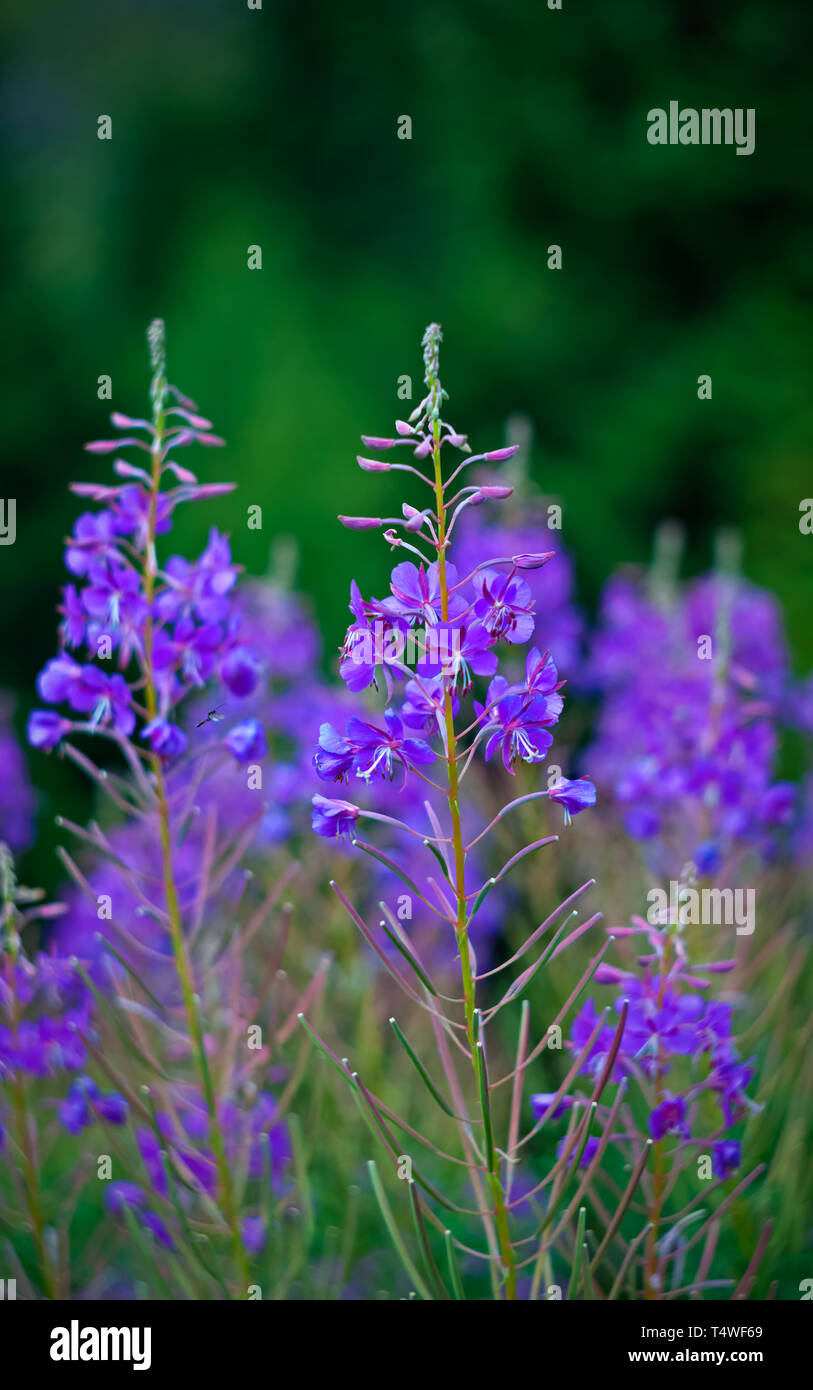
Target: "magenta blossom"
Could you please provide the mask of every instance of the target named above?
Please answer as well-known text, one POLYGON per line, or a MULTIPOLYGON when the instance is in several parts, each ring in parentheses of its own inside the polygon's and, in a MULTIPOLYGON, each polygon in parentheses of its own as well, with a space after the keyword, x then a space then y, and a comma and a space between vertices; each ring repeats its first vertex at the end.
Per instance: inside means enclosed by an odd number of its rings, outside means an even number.
POLYGON ((513 775, 515 763, 519 760, 534 763, 543 762, 553 741, 547 727, 556 723, 556 715, 551 713, 547 697, 528 695, 522 692, 511 692, 505 677, 497 676, 489 685, 486 707, 475 704, 487 731, 492 730, 486 746, 485 757, 487 762, 496 752, 501 752, 505 768, 513 775))
POLYGON ((533 634, 535 623, 533 613, 534 601, 528 583, 515 576, 488 569, 478 574, 475 580, 475 588, 480 594, 474 605, 475 616, 482 621, 491 636, 515 644, 525 644, 533 634))
POLYGON ((354 749, 353 768, 355 775, 365 782, 375 777, 391 779, 394 774, 394 766, 397 761, 402 765, 426 765, 434 762, 436 755, 426 742, 406 735, 402 719, 391 709, 385 709, 384 714, 386 730, 353 717, 347 723, 347 738, 354 749))
POLYGON ((346 801, 331 799, 315 794, 312 799, 312 829, 318 834, 326 838, 337 838, 343 835, 350 835, 354 829, 356 821, 360 812, 358 807, 346 801))
POLYGON ((571 818, 586 808, 596 804, 596 787, 586 778, 571 780, 561 778, 549 792, 550 799, 562 805, 565 813, 565 823, 568 824, 571 818))

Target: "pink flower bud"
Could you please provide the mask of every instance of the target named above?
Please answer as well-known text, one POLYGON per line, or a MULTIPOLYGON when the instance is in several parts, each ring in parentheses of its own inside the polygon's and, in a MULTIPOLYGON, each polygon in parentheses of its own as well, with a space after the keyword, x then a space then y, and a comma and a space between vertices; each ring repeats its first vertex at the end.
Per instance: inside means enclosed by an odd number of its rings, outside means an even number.
POLYGON ((204 499, 227 494, 233 491, 238 485, 234 483, 212 483, 195 486, 194 496, 199 499, 204 499))
POLYGON ((358 530, 376 529, 383 524, 381 519, 377 518, 363 517, 351 517, 339 514, 338 519, 340 523, 349 529, 358 530))
POLYGON ((175 462, 171 461, 165 465, 165 470, 171 470, 180 483, 186 484, 197 485, 198 480, 195 474, 175 462))
POLYGON ((404 503, 402 509, 406 520, 405 527, 408 531, 413 532, 420 530, 427 513, 424 511, 420 511, 409 504, 404 503))
POLYGON ((357 456, 357 461, 360 467, 365 471, 375 472, 378 471, 389 471, 391 466, 386 462, 368 459, 361 456, 357 456))
POLYGON ((413 427, 407 422, 400 420, 396 420, 395 424, 397 433, 402 436, 408 436, 414 433, 413 427))
POLYGON ((488 485, 482 487, 480 490, 481 497, 490 499, 499 500, 507 498, 512 494, 514 489, 509 486, 488 485))
POLYGON ((119 412, 113 411, 110 418, 115 427, 120 428, 144 428, 153 433, 153 428, 150 422, 144 419, 134 418, 119 412))
POLYGON ((177 407, 171 409, 166 413, 177 415, 186 420, 188 424, 197 429, 204 430, 212 430, 212 422, 204 417, 181 408, 177 407))
POLYGON ((120 490, 116 487, 110 487, 102 484, 90 483, 70 483, 69 490, 78 496, 89 498, 95 501, 104 501, 118 494, 120 490))
POLYGON ((381 449, 388 449, 394 447, 398 442, 397 440, 379 437, 361 436, 363 444, 367 447, 381 449))
POLYGON ((101 454, 113 452, 123 446, 130 444, 137 445, 145 449, 146 445, 142 441, 135 438, 124 438, 126 439, 106 440, 99 440, 86 443, 84 446, 85 451, 95 454, 101 454))
POLYGON ((415 458, 424 458, 431 452, 433 444, 432 438, 427 435, 413 451, 415 458))
POLYGON ((513 563, 520 569, 536 569, 541 567, 554 557, 555 551, 537 554, 527 553, 512 556, 513 563))
POLYGON ((507 460, 517 453, 519 449, 519 445, 506 446, 507 447, 485 453, 483 456, 484 460, 499 462, 507 460))
POLYGON ((148 473, 142 468, 121 459, 116 459, 113 464, 113 470, 116 475, 122 477, 137 478, 148 483, 151 481, 148 473))

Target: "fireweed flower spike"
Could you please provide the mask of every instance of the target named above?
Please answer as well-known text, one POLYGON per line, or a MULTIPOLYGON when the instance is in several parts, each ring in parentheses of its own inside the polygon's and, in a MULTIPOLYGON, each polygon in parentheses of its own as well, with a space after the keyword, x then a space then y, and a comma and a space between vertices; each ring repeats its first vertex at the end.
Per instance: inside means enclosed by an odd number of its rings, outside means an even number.
MULTIPOLYGON (((700 934, 689 904, 704 891, 722 901, 745 872, 749 879, 782 850, 782 828, 793 818, 793 787, 773 780, 778 738, 774 724, 787 677, 785 646, 778 607, 770 595, 743 581, 732 569, 731 540, 718 539, 716 572, 681 589, 676 580, 680 535, 672 524, 658 532, 654 565, 645 583, 625 575, 610 578, 602 598, 600 627, 593 642, 589 677, 604 697, 596 738, 588 754, 597 781, 611 794, 651 871, 669 885, 675 901, 615 935, 645 935, 652 950, 639 957, 637 971, 598 971, 597 982, 618 985, 630 999, 629 1021, 616 1067, 642 1082, 648 1131, 654 1142, 654 1175, 646 1197, 651 1228, 646 1243, 645 1296, 660 1296, 661 1233, 670 1216, 666 1200, 683 1170, 708 1146, 712 1155, 710 1177, 727 1180, 740 1165, 741 1145, 729 1130, 759 1108, 747 1093, 756 1069, 754 1059, 740 1060, 732 1033, 732 1005, 709 998, 712 974, 724 974, 736 965, 734 960, 694 965, 700 934), (716 1103, 719 1128, 708 1134, 716 1103)), ((572 1042, 575 1048, 594 1018, 592 1000, 574 1023, 572 1042)))
MULTIPOLYGON (((754 1059, 741 1061, 732 1033, 732 1006, 709 997, 711 975, 732 971, 735 960, 699 965, 691 963, 685 929, 679 921, 657 926, 636 918, 631 928, 613 928, 614 937, 644 938, 650 950, 638 956, 636 969, 625 970, 601 964, 595 974, 594 982, 618 988, 615 1011, 626 1011, 626 1025, 621 1042, 612 1059, 612 1075, 617 1081, 626 1076, 637 1093, 654 1149, 653 1175, 642 1183, 649 1221, 644 1268, 644 1293, 647 1298, 658 1297, 661 1287, 658 1270, 668 1251, 668 1261, 677 1258, 681 1244, 658 1242, 665 1223, 677 1220, 666 1209, 667 1198, 683 1169, 690 1173, 699 1160, 711 1165, 705 1177, 725 1181, 740 1167, 741 1142, 726 1135, 737 1123, 761 1108, 746 1093, 754 1074, 754 1059), (716 1105, 719 1126, 708 1123, 716 1105)), ((578 1071, 592 1078, 608 1067, 613 1031, 609 1023, 602 1025, 592 999, 587 1000, 572 1024, 569 1048, 579 1055, 578 1071)), ((625 1148, 629 1141, 629 1134, 619 1133, 610 1141, 625 1148)))
MULTIPOLYGON (((531 640, 536 623, 533 595, 524 576, 547 564, 551 551, 518 549, 516 554, 466 556, 466 568, 456 567, 450 552, 456 518, 477 506, 506 499, 512 490, 497 484, 453 489, 460 470, 476 463, 499 464, 513 456, 513 446, 474 456, 465 437, 444 419, 446 395, 439 378, 440 327, 432 323, 423 338, 426 395, 407 421, 396 421, 396 437, 362 436, 366 450, 412 449, 417 477, 431 489, 432 502, 404 503, 402 518, 339 517, 349 530, 382 530, 388 544, 416 555, 393 566, 387 597, 365 599, 353 581, 350 602, 353 621, 343 643, 339 674, 352 693, 376 686, 387 698, 383 719, 351 717, 342 732, 329 722, 322 725, 312 761, 321 780, 348 788, 386 785, 394 776, 403 799, 422 790, 429 818, 423 842, 432 865, 418 900, 436 914, 438 931, 453 934, 460 977, 456 990, 440 993, 391 913, 380 928, 399 953, 399 968, 389 968, 412 999, 422 1003, 432 1018, 453 1107, 443 1100, 442 1109, 461 1124, 460 1139, 480 1217, 497 1275, 496 1296, 516 1299, 523 1243, 518 1241, 505 1191, 506 1171, 521 1144, 514 1122, 506 1145, 497 1141, 492 1095, 497 1088, 486 1059, 488 1023, 503 1006, 519 998, 527 980, 557 944, 560 951, 570 943, 560 922, 556 937, 486 1015, 476 999, 478 976, 469 932, 496 878, 481 879, 472 851, 516 803, 511 803, 467 846, 462 825, 472 814, 462 795, 464 779, 482 744, 486 761, 498 753, 509 774, 521 763, 538 766, 546 757, 563 704, 556 667, 547 652, 530 651, 526 681, 512 685, 498 670, 500 655, 531 640), (454 1058, 464 1055, 475 1120, 471 1121, 454 1058), (462 451, 463 462, 445 466, 448 454, 462 451), (369 640, 377 626, 383 643, 374 649, 369 640), (469 702, 475 684, 485 701, 469 702)), ((313 799, 313 830, 327 838, 349 835, 353 844, 402 875, 400 861, 356 837, 357 805, 318 794, 313 799)), ((339 1066, 376 1131, 391 1138, 387 1122, 401 1120, 366 1089, 362 1077, 339 1066)), ((563 782, 549 794, 571 818, 595 802, 595 788, 583 780, 563 782)), ((413 1197, 426 1263, 427 1288, 439 1289, 436 1264, 425 1243, 424 1194, 437 1195, 416 1172, 413 1197)), ((334 886, 347 911, 382 960, 389 961, 377 936, 339 887, 334 886)), ((538 839, 508 858, 498 879, 528 854, 557 839, 555 835, 538 839)), ((396 1035, 437 1100, 439 1093, 394 1019, 396 1035)), ((527 1054, 514 1077, 514 1112, 518 1119, 527 1054)), ((559 918, 559 908, 515 956, 496 969, 505 969, 559 918)), ((368 474, 386 470, 392 465, 363 457, 358 462, 368 474)), ((304 1019, 303 1024, 319 1046, 333 1056, 304 1019)), ((417 816, 424 814, 420 802, 405 801, 417 816)), ((407 838, 416 834, 415 826, 402 825, 407 838)), ((540 791, 521 801, 549 795, 540 791)))
MULTIPOLYGON (((137 1161, 114 1211, 131 1215, 163 1248, 190 1248, 181 1228, 200 1219, 229 1243, 231 1273, 219 1283, 229 1296, 245 1297, 252 1257, 259 1249, 291 1154, 287 1125, 270 1090, 270 1043, 246 1050, 247 1030, 275 986, 263 964, 260 993, 246 978, 248 944, 275 909, 276 893, 257 896, 240 854, 255 837, 269 810, 258 794, 268 750, 265 727, 252 705, 264 666, 236 595, 239 573, 227 537, 214 527, 198 560, 158 553, 179 504, 222 496, 235 485, 203 482, 177 459, 182 447, 222 445, 207 419, 167 381, 163 322, 149 326, 151 419, 113 415, 113 424, 127 436, 87 446, 91 456, 134 450, 136 462, 114 461, 114 484, 81 483, 72 490, 101 508, 81 514, 66 545, 66 565, 72 579, 63 592, 60 654, 48 661, 37 679, 38 695, 51 708, 31 711, 28 742, 46 752, 58 747, 110 798, 121 820, 102 829, 71 827, 94 857, 85 873, 65 850, 59 852, 80 896, 92 899, 92 945, 77 904, 55 939, 73 941, 71 1017, 34 1030, 22 1019, 10 1044, 27 1065, 77 1072, 67 1095, 55 1097, 57 1118, 72 1136, 97 1123, 124 1130, 137 1121, 137 1161), (91 1016, 91 997, 128 1042, 122 1077, 91 1016), (96 765, 80 746, 88 736, 108 742, 124 761, 124 769, 96 765), (133 1017, 149 1020, 150 1041, 121 1021, 133 1017), (155 1061, 155 1035, 166 1040, 166 1055, 155 1061), (144 1087, 131 1085, 132 1072, 142 1073, 144 1087)), ((193 1253, 194 1275, 211 1296, 212 1267, 193 1253)), ((323 961, 306 990, 316 1000, 324 984, 323 961)))
MULTIPOLYGON (((11 1204, 22 1194, 27 1243, 32 1237, 42 1292, 48 1298, 59 1297, 53 1244, 49 1238, 53 1200, 41 1178, 41 1156, 47 1145, 44 1118, 55 1104, 73 1132, 100 1116, 116 1127, 125 1123, 128 1106, 121 1095, 102 1095, 89 1076, 80 1076, 89 1061, 88 1040, 96 1038, 93 997, 68 958, 40 952, 30 958, 23 947, 23 936, 55 921, 64 910, 63 904, 45 904, 41 892, 18 885, 10 849, 0 840, 0 1170, 16 1171, 11 1204), (79 1109, 71 1100, 82 1093, 79 1109)), ((8 1211, 8 1189, 2 1198, 8 1211)))

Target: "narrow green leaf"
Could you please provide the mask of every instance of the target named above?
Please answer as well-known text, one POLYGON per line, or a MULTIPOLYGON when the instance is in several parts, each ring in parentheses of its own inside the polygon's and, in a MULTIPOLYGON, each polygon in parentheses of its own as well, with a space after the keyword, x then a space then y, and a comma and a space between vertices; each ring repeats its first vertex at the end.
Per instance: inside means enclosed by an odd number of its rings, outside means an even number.
POLYGON ((100 945, 119 962, 155 1006, 162 1012, 165 1006, 152 992, 134 969, 118 951, 105 939, 101 933, 96 933, 96 938, 100 945))
POLYGON ((584 1246, 584 1236, 586 1220, 586 1207, 582 1206, 579 1210, 575 1248, 571 1276, 565 1301, 570 1301, 573 1297, 578 1286, 581 1272, 581 1264, 584 1246))
POLYGON ((472 921, 487 895, 495 884, 497 880, 492 877, 485 884, 478 893, 475 899, 468 919, 468 924, 472 921))
POLYGON ((361 840, 352 839, 353 846, 360 849, 385 866, 408 887, 413 894, 423 902, 427 904, 427 899, 418 886, 400 867, 394 860, 361 840))
MULTIPOLYGON (((390 926, 386 920, 382 920, 380 924, 388 938, 401 955, 405 959, 420 981, 433 997, 438 998, 438 993, 428 976, 394 930, 390 926)), ((391 914, 385 904, 381 903, 379 905, 386 916, 392 920, 391 914)))
POLYGON ((448 1300, 448 1293, 444 1285, 430 1246, 421 1207, 420 1196, 413 1178, 408 1185, 411 1206, 417 1239, 422 1252, 429 1280, 441 1300, 448 1300))
POLYGON ((480 1094, 484 1131, 485 1159, 487 1168, 492 1171, 494 1167, 494 1146, 487 1072, 487 1066, 483 1042, 478 1039, 475 1054, 478 1058, 477 1075, 480 1094))
POLYGON ((444 858, 437 846, 430 840, 424 838, 423 844, 428 848, 435 858, 447 882, 451 883, 449 876, 448 867, 444 858))
POLYGON ((97 988, 87 972, 78 960, 74 960, 74 967, 86 985, 90 989, 101 1009, 110 1020, 118 1035, 129 1052, 135 1055, 146 1069, 166 1082, 171 1078, 162 1070, 143 1053, 136 1043, 112 1004, 97 988))
POLYGON ((394 1017, 390 1017, 389 1022, 396 1036, 409 1057, 428 1090, 440 1108, 450 1117, 454 1119, 458 1118, 455 1113, 440 1094, 428 1074, 423 1064, 394 1017))
POLYGON ((461 1278, 452 1232, 447 1229, 444 1234, 450 1278, 455 1301, 467 1301, 461 1278))
POLYGON ((431 1293, 414 1264, 405 1246, 392 1213, 385 1191, 377 1170, 376 1160, 369 1160, 367 1165, 377 1202, 390 1237, 411 1283, 425 1301, 433 1301, 431 1293))
POLYGON ((350 1080, 346 1069, 328 1046, 311 1027, 303 1014, 299 1013, 297 1017, 298 1021, 311 1038, 313 1042, 339 1073, 346 1082, 350 1080))

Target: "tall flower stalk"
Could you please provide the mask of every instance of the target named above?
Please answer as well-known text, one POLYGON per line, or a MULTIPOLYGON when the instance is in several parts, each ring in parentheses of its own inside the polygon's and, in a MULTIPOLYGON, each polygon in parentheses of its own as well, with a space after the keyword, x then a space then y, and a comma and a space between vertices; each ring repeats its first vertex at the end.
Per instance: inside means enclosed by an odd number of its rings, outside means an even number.
MULTIPOLYGON (((439 375, 440 326, 431 324, 423 338, 426 395, 407 421, 397 421, 395 438, 362 437, 374 451, 410 446, 415 460, 431 460, 431 475, 413 465, 358 458, 365 472, 401 470, 417 477, 431 495, 403 505, 401 518, 340 517, 351 530, 382 529, 389 544, 418 558, 395 565, 389 598, 364 600, 354 582, 350 592, 354 620, 345 637, 341 673, 352 691, 373 687, 386 691, 385 727, 351 717, 344 735, 323 724, 313 764, 323 781, 369 783, 398 776, 402 788, 418 780, 426 789, 426 830, 351 802, 314 797, 314 830, 328 836, 349 833, 353 844, 392 867, 454 938, 462 993, 456 1001, 434 985, 413 946, 384 904, 383 931, 419 980, 419 993, 396 971, 407 993, 430 1013, 453 1101, 440 1107, 459 1121, 463 1146, 491 1251, 499 1267, 498 1293, 508 1301, 517 1298, 519 1259, 505 1187, 505 1170, 516 1161, 522 1078, 533 1056, 522 1054, 515 1072, 496 1082, 488 1075, 486 1028, 505 1006, 518 1000, 538 968, 596 921, 595 916, 565 936, 576 910, 565 917, 532 966, 524 970, 496 1004, 484 1010, 478 1005, 477 986, 511 965, 549 930, 561 912, 557 908, 508 961, 479 975, 471 935, 480 906, 493 887, 526 855, 559 839, 549 834, 519 849, 499 871, 472 887, 468 872, 473 851, 515 807, 547 796, 563 808, 566 822, 596 799, 590 781, 556 778, 551 785, 510 800, 481 832, 472 836, 463 827, 476 807, 463 804, 462 787, 476 753, 482 749, 487 761, 500 753, 504 771, 513 776, 517 763, 544 764, 563 703, 558 673, 549 653, 534 646, 527 655, 524 679, 511 682, 498 671, 498 648, 509 654, 534 634, 533 600, 523 574, 545 566, 552 551, 479 558, 468 574, 460 576, 450 557, 456 522, 467 507, 508 498, 512 488, 499 485, 454 485, 463 470, 476 462, 500 463, 516 453, 515 446, 472 456, 467 440, 443 418, 445 393, 439 375), (401 839, 417 838, 440 867, 441 878, 429 877, 426 897, 388 856, 357 838, 356 822, 367 817, 385 824, 401 839), (514 1085, 509 1146, 500 1148, 494 1130, 493 1096, 497 1086, 512 1078, 514 1085), (475 1095, 476 1121, 470 1121, 452 1055, 456 1050, 466 1057, 475 1095), (460 712, 478 677, 490 679, 484 695, 464 717, 460 712), (456 466, 444 470, 444 455, 454 449, 463 456, 456 466), (424 771, 438 759, 444 770, 441 783, 424 771), (403 658, 409 638, 417 657, 414 671, 403 658), (459 1021, 445 1012, 444 1002, 462 1006, 459 1021), (393 704, 403 682, 406 699, 399 715, 393 704), (404 727, 420 728, 423 738, 409 737, 404 727)), ((384 1117, 403 1123, 352 1074, 350 1082, 392 1153, 392 1138, 384 1117)), ((411 1197, 432 1287, 442 1287, 426 1237, 421 1200, 412 1182, 411 1197)), ((381 956, 383 950, 348 899, 337 889, 353 919, 381 956)), ((437 1091, 394 1019, 396 1034, 437 1099, 437 1091)), ((446 1233, 452 1272, 455 1238, 446 1233)), ((437 1199, 438 1193, 419 1177, 418 1182, 437 1199)))
MULTIPOLYGON (((461 825, 457 743, 452 698, 452 682, 444 681, 444 708, 449 809, 452 832, 452 849, 455 869, 456 929, 465 1004, 466 1029, 484 1128, 488 1123, 484 1049, 475 1032, 475 991, 468 937, 469 909, 465 884, 465 853, 461 825)), ((441 334, 439 325, 431 325, 424 338, 425 382, 428 388, 427 409, 415 428, 431 421, 437 539, 437 559, 441 620, 449 623, 449 594, 446 559, 447 543, 447 505, 441 457, 441 414, 443 394, 439 374, 439 353, 441 334)), ((496 1222, 507 1300, 516 1299, 516 1266, 494 1144, 487 1146, 488 1179, 496 1214, 496 1222)))
MULTIPOLYGON (((134 1154, 120 1156, 134 1176, 111 1182, 106 1191, 108 1210, 125 1218, 138 1243, 151 1239, 170 1263, 182 1248, 204 1288, 247 1298, 253 1269, 272 1241, 292 1141, 283 1115, 299 1083, 290 1077, 280 1106, 268 1086, 271 1052, 296 1028, 296 1014, 278 1026, 272 995, 282 954, 275 943, 257 984, 245 974, 261 928, 266 929, 294 863, 279 882, 259 891, 245 858, 269 809, 262 792, 267 740, 260 719, 238 711, 258 691, 263 662, 246 639, 243 616, 232 594, 238 575, 227 538, 213 528, 200 558, 158 557, 159 539, 170 530, 176 506, 229 493, 231 483, 203 483, 176 458, 179 447, 223 444, 195 404, 166 381, 164 323, 156 319, 148 333, 152 374, 150 419, 111 416, 124 437, 86 445, 92 455, 134 450, 149 457, 146 466, 118 456, 112 464, 119 483, 75 483, 73 491, 103 507, 80 515, 66 546, 66 565, 74 580, 63 588, 60 652, 37 677, 38 694, 50 705, 68 706, 69 714, 38 708, 28 717, 29 742, 47 752, 58 747, 108 797, 119 823, 104 830, 94 821, 87 831, 64 820, 91 856, 85 868, 63 849, 59 854, 77 889, 92 905, 100 927, 89 950, 86 932, 67 971, 90 993, 124 1049, 124 1062, 101 1045, 97 1019, 82 1019, 76 1069, 89 1058, 119 1090, 105 1096, 95 1075, 78 1075, 58 1111, 64 1128, 77 1135, 90 1123, 137 1124, 134 1154), (224 1279, 199 1246, 212 1230, 230 1239, 233 1272, 224 1279), (80 746, 85 738, 109 740, 123 761, 100 767, 80 746), (256 1022, 268 1007, 270 1029, 256 1022), (205 698, 209 713, 199 720, 199 703, 205 698)), ((326 968, 323 961, 297 1001, 320 998, 326 968)))
MULTIPOLYGON (((47 1245, 40 1181, 35 1120, 29 1108, 26 1084, 22 1071, 8 1064, 9 1056, 0 1054, 0 1074, 6 1077, 10 1095, 27 1209, 44 1288, 48 1297, 57 1297, 53 1267, 47 1245)), ((0 949, 5 967, 2 980, 5 1009, 8 1019, 8 1040, 11 1052, 19 1052, 23 1019, 21 996, 21 933, 26 921, 26 905, 29 914, 36 913, 31 902, 36 902, 39 895, 28 893, 17 885, 10 849, 0 841, 0 949)), ((3 1124, 0 1116, 0 1150, 4 1147, 3 1124)))
MULTIPOLYGON (((209 1066, 206 1055, 198 1001, 196 997, 183 929, 173 865, 172 837, 163 760, 158 752, 150 752, 149 759, 155 789, 165 896, 174 959, 183 998, 188 1028, 196 1057, 209 1118, 209 1136, 216 1163, 220 1196, 234 1242, 235 1257, 245 1284, 249 1282, 249 1269, 240 1229, 239 1218, 209 1066)), ((143 557, 143 592, 147 611, 144 622, 143 663, 144 698, 149 727, 158 719, 158 698, 153 660, 153 611, 158 564, 156 550, 156 530, 159 500, 167 449, 165 412, 167 407, 168 387, 166 376, 165 332, 163 321, 155 319, 147 332, 153 375, 150 390, 152 410, 148 515, 143 557)))

